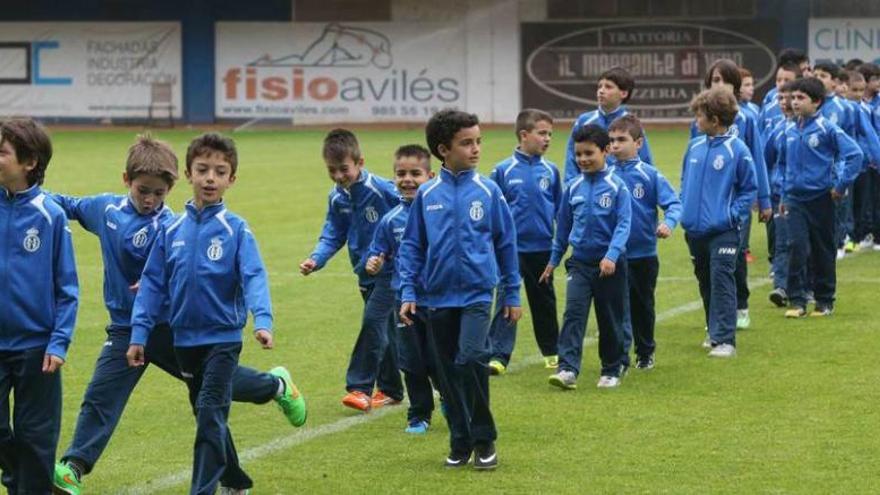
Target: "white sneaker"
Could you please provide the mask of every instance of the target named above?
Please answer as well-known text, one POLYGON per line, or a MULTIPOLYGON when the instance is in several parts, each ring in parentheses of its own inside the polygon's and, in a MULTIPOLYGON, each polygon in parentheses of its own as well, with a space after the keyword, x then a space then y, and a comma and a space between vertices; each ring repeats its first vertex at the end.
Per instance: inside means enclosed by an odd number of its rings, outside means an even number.
POLYGON ((868 249, 873 247, 874 243, 872 237, 868 236, 866 236, 859 244, 860 249, 868 249))
POLYGON ((880 251, 880 244, 874 243, 872 249, 875 251, 880 251))
POLYGON ((707 354, 711 357, 726 358, 731 358, 736 356, 736 349, 733 345, 727 344, 718 344, 707 354))
POLYGON ((701 344, 702 348, 707 349, 712 349, 714 343, 708 333, 708 329, 706 326, 705 331, 707 332, 705 338, 701 344))
POLYGON ((846 254, 845 249, 843 248, 841 248, 837 250, 836 256, 836 260, 842 260, 845 258, 846 254))
POLYGON ((618 377, 608 376, 601 376, 597 384, 597 388, 613 388, 618 387, 620 383, 620 379, 618 377))
POLYGON ((566 370, 562 370, 550 376, 548 380, 551 385, 567 390, 573 390, 577 388, 576 382, 577 378, 573 371, 566 370))

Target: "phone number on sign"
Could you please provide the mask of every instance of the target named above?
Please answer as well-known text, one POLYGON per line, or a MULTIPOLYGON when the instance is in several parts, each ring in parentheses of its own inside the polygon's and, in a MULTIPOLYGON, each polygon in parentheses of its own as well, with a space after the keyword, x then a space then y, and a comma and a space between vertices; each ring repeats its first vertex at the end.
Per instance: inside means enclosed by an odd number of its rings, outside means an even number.
POLYGON ((380 116, 421 117, 429 117, 440 110, 442 108, 435 106, 410 106, 402 105, 400 106, 391 105, 387 106, 375 106, 371 107, 372 116, 380 116))

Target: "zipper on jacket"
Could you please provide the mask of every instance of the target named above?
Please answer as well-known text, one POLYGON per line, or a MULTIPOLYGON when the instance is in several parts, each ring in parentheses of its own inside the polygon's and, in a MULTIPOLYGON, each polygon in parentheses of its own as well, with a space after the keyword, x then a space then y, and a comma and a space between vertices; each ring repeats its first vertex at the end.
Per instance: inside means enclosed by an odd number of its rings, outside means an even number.
MULTIPOLYGON (((15 211, 15 204, 13 200, 9 205, 9 213, 4 215, 5 218, 2 232, 5 232, 5 238, 2 242, 2 251, 0 251, 0 259, 3 264, 2 273, 2 280, 0 280, 0 300, 6 302, 10 302, 9 273, 9 259, 12 251, 13 235, 11 235, 10 228, 15 211)), ((5 334, 5 325, 0 325, 0 333, 5 334)), ((3 198, 0 201, 7 201, 8 198, 3 198)))
MULTIPOLYGON (((460 218, 461 214, 459 206, 458 192, 459 182, 459 175, 453 172, 453 203, 452 201, 453 216, 455 219, 455 234, 456 240, 455 244, 456 250, 456 257, 460 263, 464 263, 464 259, 462 255, 460 233, 461 225, 460 218)), ((454 270, 456 280, 455 287, 461 290, 461 270, 454 270)), ((465 209, 465 214, 469 215, 468 209, 465 209)))
MULTIPOLYGON (((705 173, 708 160, 711 150, 711 142, 708 135, 706 138, 706 145, 707 149, 705 154, 704 159, 701 165, 700 176, 700 180, 698 184, 698 194, 700 209, 702 209, 703 195, 702 197, 703 190, 703 186, 705 179, 705 173)), ((702 216, 698 210, 697 215, 697 231, 700 231, 700 225, 702 216)), ((729 216, 729 212, 727 215, 729 216)))
MULTIPOLYGON (((196 274, 198 253, 200 248, 198 241, 200 236, 201 224, 201 220, 203 212, 197 210, 195 216, 195 224, 191 234, 193 247, 190 251, 188 263, 189 267, 189 272, 188 293, 195 298, 199 298, 197 279, 196 274)), ((201 326, 202 319, 200 311, 196 311, 197 321, 196 327, 201 326)))

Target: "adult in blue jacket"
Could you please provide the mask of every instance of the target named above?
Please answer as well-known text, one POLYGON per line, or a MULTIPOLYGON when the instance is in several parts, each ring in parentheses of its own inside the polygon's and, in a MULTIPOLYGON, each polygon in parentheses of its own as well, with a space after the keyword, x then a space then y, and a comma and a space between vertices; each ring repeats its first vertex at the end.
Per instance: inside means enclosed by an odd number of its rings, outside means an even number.
POLYGON ((425 127, 429 150, 443 163, 438 176, 420 187, 413 202, 399 253, 399 263, 402 303, 399 316, 404 323, 411 324, 415 314, 427 324, 432 358, 438 371, 441 393, 445 401, 450 432, 450 453, 446 460, 446 467, 455 468, 467 465, 473 452, 475 469, 494 469, 498 461, 495 445, 497 433, 489 402, 488 362, 490 355, 488 336, 493 293, 496 286, 502 293, 502 315, 515 322, 521 315, 519 294, 520 282, 516 249, 516 232, 509 208, 498 186, 475 171, 480 155, 480 127, 476 115, 446 109, 434 115, 425 127))
POLYGON ((4 303, 0 315, 0 468, 3 484, 11 494, 46 494, 51 492, 54 458, 60 431, 62 400, 60 367, 64 364, 74 329, 78 299, 78 284, 70 230, 63 211, 40 188, 52 154, 51 142, 43 128, 30 119, 14 119, 0 123, 0 265, 0 299, 4 303), (10 393, 15 395, 10 419, 10 393))

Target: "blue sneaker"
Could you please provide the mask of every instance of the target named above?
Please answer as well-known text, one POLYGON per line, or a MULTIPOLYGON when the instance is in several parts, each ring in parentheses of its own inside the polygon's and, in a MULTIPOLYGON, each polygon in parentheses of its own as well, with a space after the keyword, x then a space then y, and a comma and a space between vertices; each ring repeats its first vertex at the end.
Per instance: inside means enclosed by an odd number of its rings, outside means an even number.
POLYGON ((424 420, 415 418, 417 419, 410 420, 408 425, 405 431, 406 433, 419 435, 426 434, 430 426, 430 423, 424 420))

